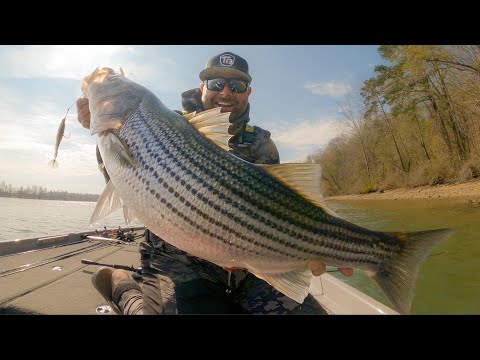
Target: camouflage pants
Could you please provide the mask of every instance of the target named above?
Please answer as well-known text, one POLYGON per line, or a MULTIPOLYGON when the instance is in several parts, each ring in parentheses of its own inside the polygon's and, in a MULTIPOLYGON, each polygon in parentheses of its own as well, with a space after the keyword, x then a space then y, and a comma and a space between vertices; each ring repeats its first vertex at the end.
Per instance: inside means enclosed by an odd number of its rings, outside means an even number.
MULTIPOLYGON (((142 267, 144 274, 143 284, 144 314, 327 314, 312 295, 308 295, 303 304, 299 304, 276 290, 269 284, 244 270, 234 270, 231 274, 229 283, 229 273, 221 267, 209 262, 190 255, 170 245, 147 231, 145 236, 150 240, 140 243, 140 250, 142 267)), ((125 304, 133 303, 126 312, 139 314, 142 304, 138 300, 138 292, 132 291, 122 297, 121 308, 125 308, 125 304)))

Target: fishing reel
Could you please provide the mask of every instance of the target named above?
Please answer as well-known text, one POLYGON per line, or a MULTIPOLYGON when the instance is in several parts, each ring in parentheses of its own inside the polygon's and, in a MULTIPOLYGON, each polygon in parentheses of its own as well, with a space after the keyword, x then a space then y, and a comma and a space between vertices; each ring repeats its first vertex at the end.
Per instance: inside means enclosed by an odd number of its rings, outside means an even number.
POLYGON ((120 227, 120 225, 116 231, 116 238, 122 241, 125 241, 125 236, 124 232, 120 227))

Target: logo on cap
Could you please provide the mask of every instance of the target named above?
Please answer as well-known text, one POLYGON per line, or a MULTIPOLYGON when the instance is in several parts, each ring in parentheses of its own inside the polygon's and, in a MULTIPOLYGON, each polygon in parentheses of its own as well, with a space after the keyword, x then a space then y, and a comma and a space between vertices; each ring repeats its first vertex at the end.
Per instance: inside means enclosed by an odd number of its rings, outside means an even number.
POLYGON ((225 54, 220 56, 220 64, 223 66, 231 66, 233 65, 235 61, 235 57, 233 55, 229 54, 225 54))

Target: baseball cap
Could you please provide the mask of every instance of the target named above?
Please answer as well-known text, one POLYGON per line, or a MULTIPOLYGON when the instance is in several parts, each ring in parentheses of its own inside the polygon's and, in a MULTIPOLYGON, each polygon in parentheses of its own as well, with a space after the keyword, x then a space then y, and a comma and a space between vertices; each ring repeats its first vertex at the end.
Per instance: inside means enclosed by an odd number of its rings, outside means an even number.
POLYGON ((238 55, 230 52, 224 52, 209 59, 206 65, 205 69, 200 72, 199 76, 202 81, 209 79, 213 79, 227 75, 246 80, 250 83, 252 79, 248 72, 248 65, 247 61, 238 55))

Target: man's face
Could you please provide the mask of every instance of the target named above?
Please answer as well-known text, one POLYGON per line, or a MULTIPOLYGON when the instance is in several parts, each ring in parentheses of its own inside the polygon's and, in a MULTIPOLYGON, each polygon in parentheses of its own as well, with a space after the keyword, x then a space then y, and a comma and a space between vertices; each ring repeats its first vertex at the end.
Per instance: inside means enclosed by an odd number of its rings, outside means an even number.
MULTIPOLYGON (((209 90, 204 82, 199 86, 202 93, 202 102, 205 110, 207 110, 218 107, 222 107, 221 112, 231 112, 230 118, 230 122, 236 119, 243 114, 247 106, 249 96, 251 92, 250 86, 244 93, 238 93, 232 92, 228 83, 219 91, 209 90)), ((228 80, 228 77, 223 78, 228 80)))

